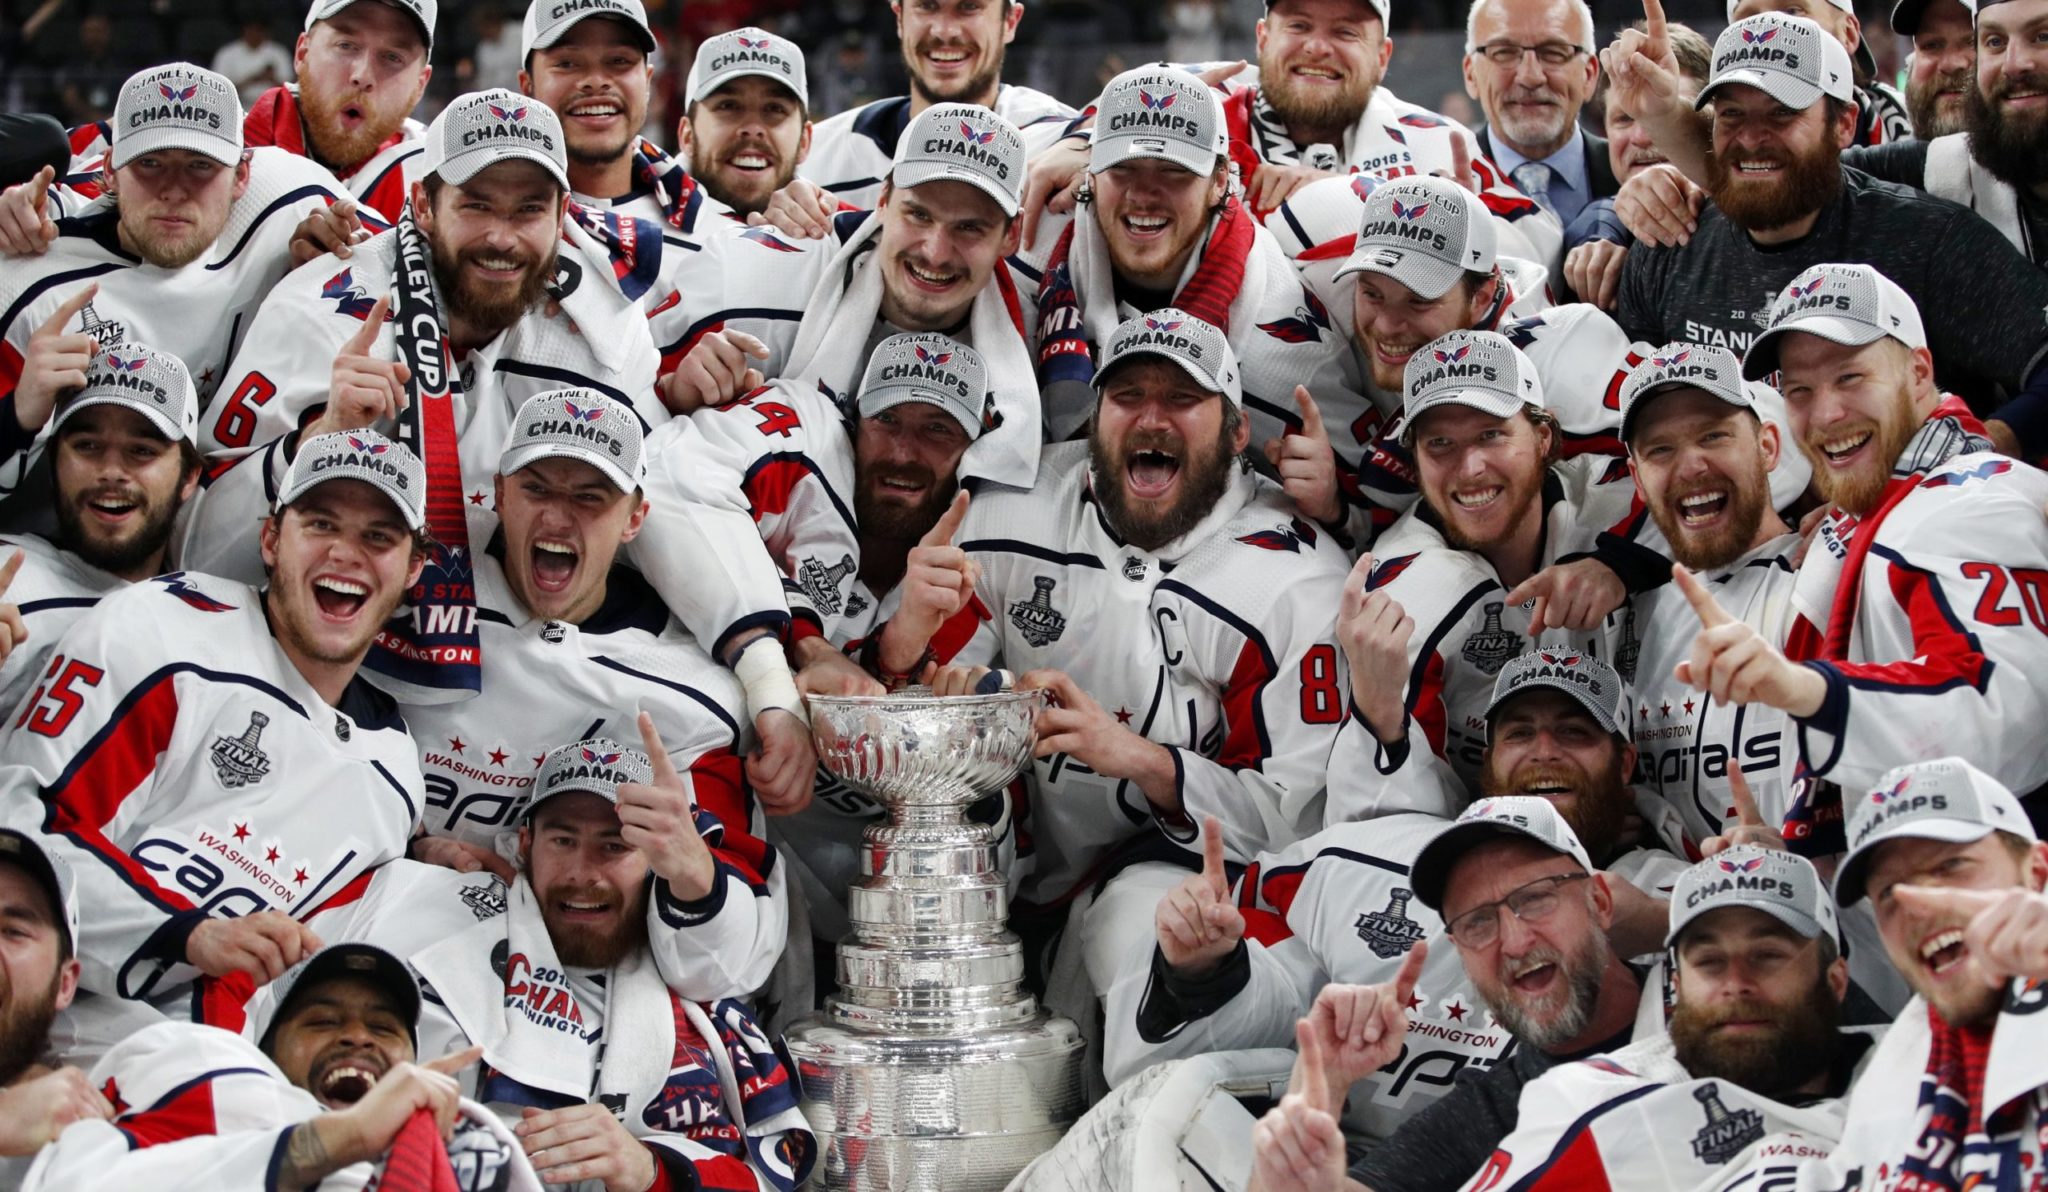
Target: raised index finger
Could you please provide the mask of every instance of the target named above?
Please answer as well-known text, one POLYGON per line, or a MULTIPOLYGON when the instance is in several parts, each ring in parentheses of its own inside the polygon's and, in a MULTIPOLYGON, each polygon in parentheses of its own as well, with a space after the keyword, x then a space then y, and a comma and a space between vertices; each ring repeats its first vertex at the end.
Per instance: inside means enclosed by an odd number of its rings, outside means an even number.
POLYGON ((97 295, 98 283, 92 283, 82 288, 61 304, 38 330, 36 334, 55 334, 61 331, 64 325, 72 318, 78 315, 97 295))
POLYGON ((1303 416, 1302 435, 1313 438, 1326 438, 1327 434, 1319 407, 1306 386, 1296 385, 1295 398, 1303 416))
POLYGON ((958 491, 947 509, 920 541, 921 546, 945 546, 951 544, 968 510, 969 496, 965 489, 958 491))
POLYGON ((1668 37, 1666 17, 1660 0, 1644 0, 1645 22, 1645 35, 1650 44, 1645 54, 1653 59, 1661 59, 1668 48, 1668 37))
POLYGON ((1703 628, 1710 629, 1733 622, 1734 618, 1725 610, 1691 571, 1682 564, 1673 563, 1673 579, 1701 620, 1703 628))
POLYGON ((1938 887, 1901 884, 1891 888, 1893 894, 1902 900, 1902 904, 1910 908, 1939 912, 1957 912, 1972 917, 1997 904, 2004 896, 2005 890, 1986 890, 1958 887, 1938 887))
POLYGON ((374 344, 391 305, 389 295, 379 296, 366 318, 364 324, 342 347, 340 355, 367 355, 374 344))
POLYGON ((1227 879, 1224 861, 1223 829, 1219 819, 1213 815, 1206 818, 1202 832, 1203 854, 1203 876, 1220 889, 1227 891, 1227 879))
POLYGON ((1427 956, 1428 946, 1426 940, 1418 940, 1408 951, 1394 980, 1394 990, 1397 1002, 1406 1007, 1427 956))
POLYGON ((21 567, 25 557, 25 552, 17 547, 7 559, 4 564, 0 564, 0 595, 4 595, 21 567))
POLYGON ((644 747, 652 767, 653 785, 660 787, 675 787, 681 784, 680 776, 663 744, 650 713, 643 710, 638 714, 638 724, 644 747))
POLYGON ((1734 804, 1739 824, 1760 827, 1769 826, 1760 814, 1753 794, 1741 771, 1739 763, 1731 756, 1728 767, 1731 799, 1734 804))

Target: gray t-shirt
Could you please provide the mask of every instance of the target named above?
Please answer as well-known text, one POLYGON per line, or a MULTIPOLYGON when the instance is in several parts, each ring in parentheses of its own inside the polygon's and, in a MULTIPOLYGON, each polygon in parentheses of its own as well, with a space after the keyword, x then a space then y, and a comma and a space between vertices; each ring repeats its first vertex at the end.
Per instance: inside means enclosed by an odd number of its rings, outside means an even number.
MULTIPOLYGON (((1857 145, 1844 150, 1842 158, 1844 164, 1863 171, 1880 180, 1926 191, 1926 171, 1928 156, 1928 141, 1909 140, 1871 146, 1857 145)), ((2016 192, 2018 212, 2024 225, 2025 239, 2036 265, 2048 269, 2048 204, 2023 187, 2016 192)))
POLYGON ((2030 263, 1991 225, 1963 206, 1844 167, 1841 196, 1823 210, 1809 235, 1783 245, 1759 246, 1709 203, 1689 244, 1669 249, 1638 243, 1624 261, 1617 318, 1629 336, 1657 344, 1675 340, 1721 346, 1742 355, 1761 332, 1773 300, 1804 268, 1821 263, 1868 263, 1887 275, 1916 300, 1941 384, 1985 414, 2019 389, 2048 344, 2048 275, 2030 263))

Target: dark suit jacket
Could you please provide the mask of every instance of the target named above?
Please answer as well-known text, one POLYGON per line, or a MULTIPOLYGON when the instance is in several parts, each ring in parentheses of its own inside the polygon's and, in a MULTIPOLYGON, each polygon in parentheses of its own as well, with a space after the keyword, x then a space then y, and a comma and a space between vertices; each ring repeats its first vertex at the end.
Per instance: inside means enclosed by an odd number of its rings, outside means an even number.
MULTIPOLYGON (((1617 194, 1620 184, 1613 171, 1608 152, 1608 144, 1605 139, 1581 128, 1587 169, 1587 174, 1591 189, 1590 199, 1608 198, 1617 194)), ((1490 129, 1481 123, 1476 135, 1483 154, 1499 166, 1490 139, 1490 129)), ((1500 168, 1505 172, 1506 168, 1503 164, 1500 168)))

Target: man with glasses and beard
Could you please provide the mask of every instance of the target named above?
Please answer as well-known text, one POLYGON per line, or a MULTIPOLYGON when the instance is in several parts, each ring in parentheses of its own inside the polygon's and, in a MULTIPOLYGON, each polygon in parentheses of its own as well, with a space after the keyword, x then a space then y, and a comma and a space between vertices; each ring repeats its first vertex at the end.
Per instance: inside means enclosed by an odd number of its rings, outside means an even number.
POLYGON ((1768 12, 1733 24, 1716 40, 1714 75, 1694 106, 1711 108, 1711 153, 1700 140, 1700 124, 1653 62, 1664 39, 1660 9, 1643 34, 1628 30, 1616 48, 1615 85, 1679 170, 1705 179, 1711 204, 1701 210, 1688 240, 1684 220, 1660 241, 1630 216, 1629 188, 1649 185, 1654 169, 1630 180, 1618 208, 1644 243, 1631 250, 1623 267, 1617 318, 1632 337, 1654 343, 1676 340, 1746 352, 1768 320, 1769 303, 1798 272, 1821 261, 1867 261, 1906 289, 1925 310, 1973 312, 1969 317, 1941 317, 1929 329, 1945 388, 1966 398, 1981 415, 1997 410, 1993 436, 2004 448, 2036 454, 2048 444, 2048 333, 2039 316, 2048 305, 2048 279, 1979 215, 1843 166, 1841 152, 1854 130, 1855 108, 1847 53, 1818 24, 1768 12))
POLYGON ((1840 791, 1869 789, 1890 768, 1946 750, 1966 751, 1990 775, 2014 789, 2033 790, 2048 782, 2048 760, 2028 735, 2010 730, 2045 713, 2038 676, 2048 664, 2048 638, 2032 620, 2030 578, 2048 562, 2048 529, 2038 515, 2048 497, 2048 475, 1993 452, 1966 407, 1938 391, 1918 311, 1900 287, 1867 265, 1820 265, 1801 274, 1778 300, 1769 329, 1743 362, 1746 376, 1778 375, 1795 440, 1812 464, 1816 487, 1835 510, 1820 525, 1792 589, 1794 620, 1782 647, 1752 625, 1733 619, 1689 572, 1676 575, 1702 624, 1677 677, 1722 702, 1767 705, 1792 718, 1803 771, 1816 779, 1787 812, 1784 832, 1798 851, 1817 856, 1842 851, 1840 791))

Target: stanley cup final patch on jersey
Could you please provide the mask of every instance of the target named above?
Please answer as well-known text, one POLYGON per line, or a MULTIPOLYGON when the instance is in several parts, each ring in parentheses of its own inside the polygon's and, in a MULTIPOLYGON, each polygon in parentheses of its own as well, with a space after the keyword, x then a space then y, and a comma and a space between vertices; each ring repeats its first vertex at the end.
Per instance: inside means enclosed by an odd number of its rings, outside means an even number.
POLYGON ((259 711, 251 711, 248 727, 238 736, 221 735, 212 743, 209 755, 218 777, 224 787, 235 789, 259 783, 270 772, 271 760, 259 745, 262 730, 270 723, 269 715, 259 711))
POLYGON ((839 563, 827 567, 815 557, 806 557, 798 568, 797 582, 818 613, 827 616, 837 615, 841 607, 840 584, 856 570, 856 562, 846 553, 839 563))
POLYGON ((1706 1115, 1706 1123, 1691 1141, 1692 1152, 1704 1164, 1717 1167, 1726 1163, 1764 1134, 1764 1119, 1758 1111, 1750 1108, 1731 1111, 1722 1102, 1718 1082, 1708 1082, 1693 1091, 1693 1096, 1701 1105, 1706 1115))
POLYGON ((1024 639, 1033 646, 1042 648, 1061 639, 1068 619, 1052 606, 1051 597, 1057 582, 1053 576, 1038 576, 1033 578, 1034 592, 1030 599, 1013 602, 1008 609, 1010 621, 1024 639))
POLYGON ((1411 889, 1397 888, 1391 891, 1388 905, 1380 910, 1361 913, 1354 924, 1357 934, 1380 959, 1390 959, 1405 954, 1416 943, 1424 939, 1427 933, 1422 927, 1407 915, 1407 907, 1414 895, 1411 889))
POLYGON ((1496 601, 1485 604, 1483 626, 1468 637, 1462 648, 1462 658, 1488 675, 1496 674, 1507 662, 1521 654, 1522 644, 1519 635, 1504 630, 1502 623, 1504 603, 1496 601))

